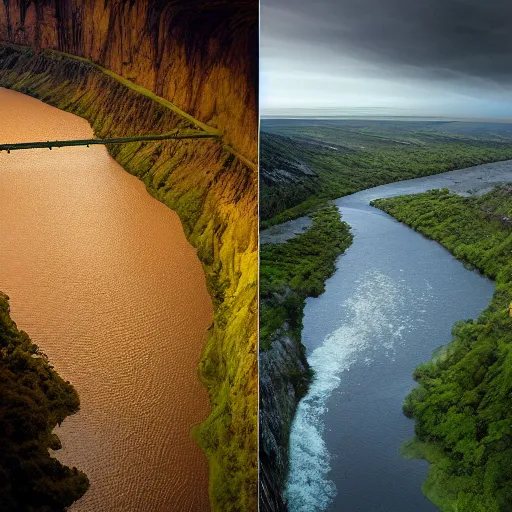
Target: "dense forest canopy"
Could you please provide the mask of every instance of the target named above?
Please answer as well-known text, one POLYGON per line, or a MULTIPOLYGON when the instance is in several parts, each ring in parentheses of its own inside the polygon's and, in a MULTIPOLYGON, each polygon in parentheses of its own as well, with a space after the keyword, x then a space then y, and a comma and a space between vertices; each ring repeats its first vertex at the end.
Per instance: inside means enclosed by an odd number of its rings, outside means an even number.
POLYGON ((433 360, 416 368, 414 375, 418 385, 405 400, 403 412, 416 420, 416 439, 404 449, 407 456, 427 458, 432 465, 423 491, 444 512, 504 512, 512 509, 512 320, 509 311, 512 294, 512 188, 503 186, 481 197, 462 197, 443 190, 435 190, 422 194, 375 201, 375 205, 426 236, 441 243, 463 262, 478 269, 497 283, 492 302, 478 319, 458 322, 453 329, 454 341, 436 354, 433 360))
POLYGON ((86 475, 75 468, 70 469, 49 455, 48 448, 58 449, 61 443, 52 431, 67 416, 79 410, 78 395, 70 383, 66 382, 55 372, 45 356, 41 354, 25 332, 18 330, 10 316, 8 297, 0 291, 0 510, 5 512, 62 511, 85 493, 89 484, 86 475))

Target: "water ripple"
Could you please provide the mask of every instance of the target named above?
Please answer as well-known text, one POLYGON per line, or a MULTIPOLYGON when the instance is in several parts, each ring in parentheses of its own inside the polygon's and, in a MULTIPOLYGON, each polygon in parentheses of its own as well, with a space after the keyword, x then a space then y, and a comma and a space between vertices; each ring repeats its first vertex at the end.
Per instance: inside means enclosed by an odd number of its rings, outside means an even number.
POLYGON ((292 427, 290 441, 290 470, 286 493, 290 512, 317 512, 326 510, 336 495, 336 486, 329 477, 331 456, 328 451, 323 436, 325 427, 323 417, 327 410, 327 403, 331 395, 341 385, 343 373, 349 371, 352 364, 358 359, 370 364, 376 351, 385 351, 388 357, 393 358, 397 344, 401 341, 403 333, 411 329, 412 317, 402 313, 411 299, 411 291, 405 284, 404 280, 395 280, 377 270, 369 270, 357 280, 355 293, 343 303, 342 308, 345 320, 343 325, 327 337, 324 342, 309 355, 308 361, 316 374, 307 395, 300 401, 292 427))

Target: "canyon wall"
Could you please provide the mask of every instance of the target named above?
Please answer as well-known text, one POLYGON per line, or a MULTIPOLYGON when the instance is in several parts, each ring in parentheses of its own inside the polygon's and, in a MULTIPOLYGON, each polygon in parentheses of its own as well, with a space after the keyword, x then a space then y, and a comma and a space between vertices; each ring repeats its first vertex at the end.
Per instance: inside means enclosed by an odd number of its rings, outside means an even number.
POLYGON ((311 379, 311 375, 305 352, 305 348, 297 337, 288 332, 286 324, 268 350, 260 352, 260 461, 260 512, 282 512, 287 510, 285 493, 289 467, 289 445, 291 428, 298 403, 306 392, 311 379))
POLYGON ((219 129, 225 133, 225 142, 234 146, 242 154, 252 161, 257 160, 257 140, 258 118, 257 108, 258 58, 258 4, 256 0, 2 0, 0 4, 0 40, 32 47, 36 51, 43 49, 57 50, 86 58, 138 84, 171 101, 180 108, 203 122, 219 129))
POLYGON ((319 176, 306 161, 305 156, 313 156, 306 142, 299 138, 295 139, 281 134, 263 131, 268 123, 265 119, 260 136, 260 201, 259 206, 261 227, 273 224, 272 218, 282 212, 299 204, 318 193, 322 184, 319 176))
MULTIPOLYGON (((210 470, 210 493, 213 510, 231 511, 257 511, 257 248, 257 173, 220 141, 213 139, 172 140, 155 143, 138 142, 108 147, 110 153, 126 170, 137 176, 146 184, 148 191, 179 214, 187 237, 196 248, 206 273, 208 286, 214 305, 214 318, 200 365, 200 377, 210 392, 212 412, 208 419, 194 430, 195 437, 208 455, 210 470)), ((99 138, 148 133, 161 133, 179 127, 191 127, 190 121, 143 94, 131 89, 90 63, 51 51, 4 44, 0 46, 0 85, 31 95, 47 103, 87 119, 99 138)), ((25 36, 44 40, 49 29, 46 25, 25 36)), ((42 13, 55 8, 46 6, 42 13)), ((29 19, 27 10, 23 19, 29 19)))
POLYGON ((210 467, 210 493, 214 510, 256 510, 257 389, 256 338, 257 283, 257 174, 225 147, 230 146, 239 154, 253 162, 257 161, 258 4, 253 0, 3 0, 0 4, 0 41, 28 46, 31 50, 4 44, 0 56, 0 84, 39 98, 48 103, 86 118, 100 138, 160 132, 191 125, 188 121, 152 100, 129 89, 91 65, 45 50, 55 50, 85 58, 163 97, 200 121, 224 133, 223 144, 211 140, 152 143, 136 143, 109 147, 110 152, 124 168, 144 181, 149 191, 179 214, 189 239, 196 248, 204 266, 215 309, 215 316, 200 368, 201 378, 210 391, 213 412, 206 422, 195 430, 195 436, 208 455, 210 467))

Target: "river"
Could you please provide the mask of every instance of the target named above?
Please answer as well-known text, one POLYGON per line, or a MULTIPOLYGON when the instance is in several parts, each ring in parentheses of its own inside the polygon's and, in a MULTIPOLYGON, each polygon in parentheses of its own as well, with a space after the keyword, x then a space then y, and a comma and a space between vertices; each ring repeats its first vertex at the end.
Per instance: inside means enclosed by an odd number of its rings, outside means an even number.
POLYGON ((479 189, 482 193, 494 184, 512 181, 512 162, 501 162, 377 187, 336 200, 344 220, 350 224, 354 237, 353 244, 339 260, 336 273, 327 281, 325 294, 306 300, 303 339, 315 377, 307 395, 300 402, 292 428, 290 446, 290 475, 286 491, 291 512, 340 511, 430 512, 438 509, 421 494, 421 486, 427 476, 428 464, 421 460, 406 460, 400 456, 400 445, 414 436, 414 422, 404 416, 401 409, 404 398, 413 387, 412 372, 417 365, 430 359, 435 349, 451 340, 451 327, 456 321, 476 317, 488 305, 494 290, 494 283, 475 272, 468 270, 439 244, 425 238, 381 211, 368 206, 372 199, 422 192, 429 189, 447 187, 459 193, 479 189))
MULTIPOLYGON (((206 457, 191 436, 191 428, 206 418, 209 408, 207 392, 199 382, 197 366, 213 313, 203 270, 193 247, 187 242, 178 216, 147 193, 143 184, 120 167, 102 146, 49 149, 38 149, 0 154, 0 289, 10 296, 12 317, 50 359, 59 374, 74 385, 81 399, 81 411, 65 420, 56 430, 64 448, 54 453, 65 464, 78 467, 87 474, 92 484, 82 499, 70 508, 74 512, 101 511, 210 511, 208 495, 208 467, 206 457)), ((16 92, 0 89, 0 142, 7 143, 92 137, 92 130, 87 121, 16 92)))

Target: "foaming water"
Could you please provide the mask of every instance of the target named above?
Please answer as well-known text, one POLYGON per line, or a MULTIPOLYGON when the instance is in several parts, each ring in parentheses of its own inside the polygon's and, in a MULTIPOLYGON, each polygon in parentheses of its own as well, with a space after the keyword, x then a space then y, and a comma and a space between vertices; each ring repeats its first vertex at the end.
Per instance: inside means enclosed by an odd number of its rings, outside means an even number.
MULTIPOLYGON (((124 171, 102 146, 49 149, 39 149, 0 154, 0 289, 10 296, 13 319, 49 357, 59 374, 73 383, 81 399, 81 412, 68 418, 56 430, 64 448, 54 453, 65 465, 78 467, 87 474, 92 485, 82 499, 70 508, 74 512, 103 511, 209 511, 207 459, 191 436, 191 428, 206 418, 209 409, 207 393, 198 378, 197 367, 213 312, 203 271, 195 251, 188 243, 177 215, 149 195, 140 181, 124 171)), ((0 88, 0 139, 3 143, 92 137, 92 130, 86 121, 20 94, 0 88)))
MULTIPOLYGON (((292 426, 290 444, 290 469, 286 495, 291 512, 324 511, 434 512, 437 508, 422 495, 421 486, 426 477, 428 465, 425 461, 402 459, 399 446, 414 435, 414 423, 402 414, 402 402, 415 383, 412 379, 413 368, 430 358, 436 348, 449 342, 452 323, 462 319, 475 317, 489 304, 494 287, 491 281, 467 269, 437 243, 427 239, 368 204, 371 199, 426 190, 455 180, 453 173, 443 175, 387 185, 349 196, 337 201, 344 219, 351 226, 354 236, 353 244, 339 260, 337 272, 326 282, 326 291, 319 298, 307 299, 304 317, 303 341, 308 351, 308 361, 316 374, 307 394, 300 402, 292 426)), ((489 167, 469 172, 469 180, 475 180, 477 172, 489 177, 489 167)), ((498 163, 495 180, 503 180, 508 171, 498 163)), ((465 187, 464 172, 457 171, 456 186, 465 187)))
POLYGON ((323 344, 314 350, 307 359, 315 373, 315 377, 306 397, 299 404, 291 435, 290 448, 291 467, 287 490, 289 508, 293 512, 321 511, 326 509, 336 494, 336 484, 329 478, 331 457, 323 437, 325 426, 323 418, 328 409, 327 403, 332 394, 341 385, 343 372, 348 372, 353 363, 362 358, 366 365, 372 363, 374 351, 384 348, 388 356, 393 358, 396 348, 395 344, 400 342, 403 332, 410 329, 411 317, 399 314, 410 300, 410 293, 405 284, 397 282, 377 270, 371 270, 356 280, 356 288, 353 296, 344 301, 345 323, 326 338, 323 344))

